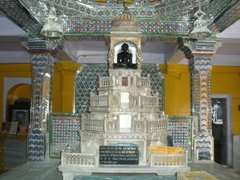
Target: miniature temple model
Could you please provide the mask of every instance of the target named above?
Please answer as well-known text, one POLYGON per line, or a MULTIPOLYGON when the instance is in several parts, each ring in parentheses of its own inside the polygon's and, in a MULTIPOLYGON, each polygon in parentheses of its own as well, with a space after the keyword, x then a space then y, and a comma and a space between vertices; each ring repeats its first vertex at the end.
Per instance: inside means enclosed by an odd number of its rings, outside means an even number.
POLYGON ((159 97, 158 93, 152 92, 149 76, 145 77, 141 76, 142 55, 141 50, 141 34, 138 28, 138 23, 137 19, 130 15, 129 11, 125 8, 124 12, 114 20, 112 29, 109 36, 110 40, 108 63, 108 76, 100 76, 98 84, 97 92, 90 92, 90 103, 89 112, 82 115, 81 120, 81 129, 80 133, 81 139, 81 153, 73 153, 63 152, 61 165, 59 169, 63 174, 64 179, 70 179, 77 175, 90 175, 93 173, 112 173, 116 172, 123 173, 141 173, 168 174, 174 174, 178 171, 188 169, 187 164, 187 156, 182 148, 171 147, 167 147, 168 142, 167 120, 164 116, 160 117, 159 106, 159 97), (163 149, 167 151, 176 152, 170 154, 166 153, 163 149))
POLYGON ((158 94, 152 94, 150 86, 150 77, 141 77, 141 69, 129 69, 124 66, 114 69, 109 69, 110 76, 106 77, 99 77, 98 93, 91 93, 90 100, 90 113, 84 114, 82 117, 81 145, 83 153, 95 153, 101 145, 110 146, 136 146, 139 151, 139 164, 147 164, 147 157, 149 145, 156 144, 167 145, 167 122, 159 119, 158 105, 159 106, 158 94))
MULTIPOLYGON (((177 1, 149 0, 84 0, 72 1, 54 0, 50 1, 44 0, 5 0, 0 2, 0 22, 4 27, 0 40, 7 43, 3 53, 1 70, 2 102, 0 123, 2 139, 0 146, 2 158, 0 166, 3 171, 9 170, 23 163, 28 163, 18 168, 18 172, 14 170, 0 175, 0 178, 13 179, 20 173, 23 179, 29 179, 29 173, 22 173, 21 169, 36 172, 37 167, 40 179, 84 180, 89 179, 152 179, 185 179, 189 178, 204 179, 216 179, 201 171, 193 172, 199 169, 213 172, 211 167, 219 169, 213 162, 219 163, 234 170, 240 171, 239 149, 240 143, 240 131, 237 119, 240 109, 236 83, 239 77, 240 68, 225 66, 236 61, 235 42, 227 31, 239 25, 239 13, 240 1, 202 0, 177 1), (9 51, 13 52, 11 56, 4 52, 12 45, 21 45, 22 49, 11 47, 9 51), (4 26, 12 28, 17 25, 9 35, 4 26), (15 151, 16 142, 19 146, 19 150, 15 151), (225 47, 230 49, 229 53, 225 53, 225 47), (16 37, 8 39, 15 33, 16 37), (18 63, 12 63, 15 58, 18 63), (15 155, 21 155, 16 160, 15 155)), ((218 178, 222 174, 214 173, 218 178)))

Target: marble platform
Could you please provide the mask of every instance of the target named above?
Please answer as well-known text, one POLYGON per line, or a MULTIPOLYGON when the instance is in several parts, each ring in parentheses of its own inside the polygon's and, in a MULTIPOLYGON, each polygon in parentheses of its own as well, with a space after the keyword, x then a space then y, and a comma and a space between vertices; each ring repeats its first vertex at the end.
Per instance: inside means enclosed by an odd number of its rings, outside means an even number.
MULTIPOLYGON (((55 159, 47 163, 36 164, 34 163, 26 163, 15 168, 0 175, 0 180, 17 180, 15 179, 22 180, 62 180, 62 174, 57 170, 61 160, 55 159)), ((214 175, 217 179, 222 180, 240 180, 240 173, 236 173, 233 169, 225 167, 215 163, 208 164, 198 163, 190 163, 189 165, 192 171, 198 171, 202 170, 214 175)), ((116 173, 115 175, 103 174, 95 174, 91 176, 86 176, 78 177, 78 176, 73 179, 78 180, 123 180, 121 179, 128 180, 142 180, 140 179, 149 180, 156 180, 161 179, 174 180, 176 176, 164 176, 166 177, 153 175, 135 174, 128 174, 122 175, 116 173)))

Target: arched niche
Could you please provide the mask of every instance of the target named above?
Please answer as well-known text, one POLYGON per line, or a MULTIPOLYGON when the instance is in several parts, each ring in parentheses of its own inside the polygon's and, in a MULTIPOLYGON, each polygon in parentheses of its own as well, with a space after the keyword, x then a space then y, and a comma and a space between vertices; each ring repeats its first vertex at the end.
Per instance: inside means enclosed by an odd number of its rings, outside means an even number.
POLYGON ((18 126, 20 127, 24 127, 24 129, 22 133, 22 135, 26 135, 26 129, 28 128, 30 121, 30 111, 31 91, 31 85, 27 84, 23 83, 25 84, 18 84, 12 87, 9 91, 7 95, 6 110, 7 111, 6 116, 6 130, 8 129, 8 125, 10 125, 10 123, 14 121, 18 122, 18 126))
POLYGON ((31 98, 31 85, 26 83, 20 83, 22 84, 18 84, 12 87, 11 88, 8 92, 7 97, 7 103, 8 105, 12 104, 19 99, 26 99, 30 100, 31 98))
POLYGON ((113 59, 114 64, 117 63, 117 55, 123 50, 121 49, 123 44, 125 43, 128 44, 129 48, 129 51, 128 52, 132 54, 132 62, 133 64, 137 64, 137 49, 136 45, 132 42, 126 41, 128 42, 123 41, 125 42, 120 42, 115 45, 114 48, 114 61, 113 59))
POLYGON ((14 103, 14 102, 20 100, 18 99, 23 100, 23 99, 30 102, 31 98, 31 79, 29 78, 17 78, 7 77, 9 78, 4 78, 4 83, 3 100, 2 105, 3 103, 2 112, 3 112, 2 117, 2 124, 5 125, 11 121, 11 117, 10 116, 11 113, 10 106, 15 104, 14 103))

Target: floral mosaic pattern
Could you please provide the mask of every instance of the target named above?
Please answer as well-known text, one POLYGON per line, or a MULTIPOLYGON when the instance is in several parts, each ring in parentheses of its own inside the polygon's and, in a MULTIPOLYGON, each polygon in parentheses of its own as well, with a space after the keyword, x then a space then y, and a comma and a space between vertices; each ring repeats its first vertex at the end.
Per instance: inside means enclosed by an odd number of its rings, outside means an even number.
MULTIPOLYGON (((184 21, 167 21, 155 20, 151 20, 145 21, 147 20, 144 19, 140 20, 140 27, 141 31, 143 34, 154 35, 162 35, 160 36, 173 34, 186 35, 188 34, 190 29, 191 29, 191 23, 184 21)), ((110 20, 88 20, 74 19, 70 19, 72 20, 65 21, 63 26, 63 30, 66 32, 65 35, 73 35, 77 33, 85 33, 92 34, 92 35, 97 33, 104 34, 109 33, 112 26, 112 21, 110 20)))
MULTIPOLYGON (((192 18, 196 8, 198 7, 198 2, 194 0, 183 1, 169 0, 135 0, 137 1, 127 0, 127 3, 132 14, 134 14, 139 19, 142 24, 152 21, 157 24, 161 25, 153 26, 149 29, 142 28, 142 32, 150 35, 176 35, 180 36, 189 35, 187 34, 191 29, 194 18, 192 18)), ((122 1, 116 0, 94 0, 96 1, 82 0, 81 2, 72 0, 54 0, 52 1, 57 10, 58 17, 66 34, 72 33, 72 35, 79 34, 92 35, 96 35, 109 32, 109 28, 94 28, 96 27, 108 26, 112 19, 121 13, 123 8, 122 1), (82 21, 85 25, 89 19, 94 21, 94 24, 90 24, 89 26, 84 25, 83 31, 80 25, 82 21), (69 21, 77 21, 75 26, 69 21), (88 29, 94 29, 89 31, 88 29), (101 21, 96 21, 96 19, 101 21)), ((20 3, 8 0, 2 0, 0 3, 0 8, 10 17, 31 36, 38 36, 42 26, 43 25, 48 14, 50 3, 48 0, 43 0, 39 1, 33 0, 19 0, 20 3), (25 9, 30 13, 26 13, 25 9), (34 19, 29 16, 31 14, 34 19)), ((238 12, 239 2, 238 0, 215 0, 211 1, 201 1, 202 9, 208 16, 210 26, 212 23, 212 28, 216 28, 220 31, 222 31, 227 27, 237 20, 240 16, 238 12), (218 17, 220 13, 222 17, 218 17)))

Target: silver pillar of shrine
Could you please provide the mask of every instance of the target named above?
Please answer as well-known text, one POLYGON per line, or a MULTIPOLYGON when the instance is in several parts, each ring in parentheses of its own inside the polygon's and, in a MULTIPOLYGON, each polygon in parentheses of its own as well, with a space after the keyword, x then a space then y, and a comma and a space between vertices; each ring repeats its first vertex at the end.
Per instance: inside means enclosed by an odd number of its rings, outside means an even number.
POLYGON ((189 41, 185 46, 183 39, 179 38, 178 41, 179 49, 183 51, 186 57, 189 61, 189 67, 191 78, 191 111, 192 115, 197 117, 197 122, 195 122, 194 141, 194 161, 213 161, 214 155, 214 143, 212 135, 212 129, 211 96, 211 77, 212 61, 212 57, 215 53, 220 44, 216 40, 204 39, 205 40, 189 41))

